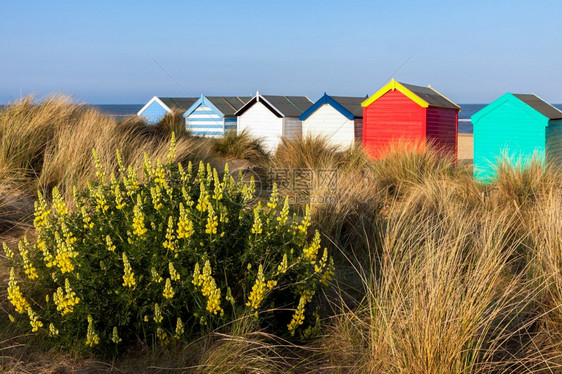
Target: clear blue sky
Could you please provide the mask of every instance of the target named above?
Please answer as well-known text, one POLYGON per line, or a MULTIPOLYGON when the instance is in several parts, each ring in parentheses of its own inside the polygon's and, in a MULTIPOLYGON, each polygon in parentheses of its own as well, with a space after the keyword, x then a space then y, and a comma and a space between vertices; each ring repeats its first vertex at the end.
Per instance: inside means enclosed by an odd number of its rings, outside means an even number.
POLYGON ((5 0, 0 8, 0 103, 6 103, 28 93, 42 96, 51 93, 64 93, 92 104, 143 103, 153 96, 248 95, 255 93, 307 95, 315 101, 324 91, 336 95, 361 96, 374 93, 410 57, 394 78, 407 83, 432 86, 458 103, 486 103, 506 92, 532 92, 554 103, 562 103, 562 1, 498 0, 388 1, 226 0, 184 1, 180 0, 14 1, 5 0), (150 56, 157 60, 185 90, 179 87, 150 56))

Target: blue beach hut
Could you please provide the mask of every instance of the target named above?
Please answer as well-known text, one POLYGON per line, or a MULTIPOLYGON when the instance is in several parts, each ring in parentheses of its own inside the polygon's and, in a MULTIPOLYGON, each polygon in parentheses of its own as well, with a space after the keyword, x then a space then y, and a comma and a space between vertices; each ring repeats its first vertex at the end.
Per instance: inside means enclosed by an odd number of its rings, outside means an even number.
POLYGON ((552 166, 560 167, 562 160, 562 112, 550 104, 533 94, 515 94, 507 93, 473 115, 471 119, 473 125, 474 141, 474 177, 482 181, 491 181, 495 176, 494 167, 498 160, 505 156, 511 162, 520 162, 524 165, 536 156, 552 166))
POLYGON ((367 98, 363 97, 346 97, 330 96, 325 94, 304 112, 299 118, 302 122, 302 132, 303 136, 320 136, 325 137, 331 144, 346 148, 356 143, 361 143, 363 115, 363 110, 361 103, 367 98))
POLYGON ((186 127, 193 135, 202 136, 210 136, 215 137, 225 135, 228 130, 237 131, 237 118, 235 114, 239 109, 251 99, 251 97, 229 96, 202 96, 190 106, 184 114, 186 127))
POLYGON ((142 117, 150 124, 154 124, 160 121, 167 113, 172 113, 175 109, 184 112, 192 106, 197 100, 197 98, 182 98, 160 97, 155 96, 136 114, 140 117, 142 117))

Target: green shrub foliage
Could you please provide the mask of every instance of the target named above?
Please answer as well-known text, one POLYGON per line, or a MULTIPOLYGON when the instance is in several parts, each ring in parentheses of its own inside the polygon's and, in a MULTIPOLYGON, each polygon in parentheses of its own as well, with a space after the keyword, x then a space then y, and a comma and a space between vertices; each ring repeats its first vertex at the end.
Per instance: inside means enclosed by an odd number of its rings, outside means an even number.
POLYGON ((69 346, 78 344, 95 349, 103 349, 114 346, 118 349, 139 340, 147 344, 167 344, 191 339, 203 330, 224 325, 237 318, 257 318, 265 326, 293 335, 313 328, 306 315, 315 294, 330 281, 334 270, 332 261, 321 247, 318 232, 308 241, 310 218, 308 210, 302 220, 291 214, 287 200, 281 202, 275 187, 269 199, 254 204, 254 185, 231 177, 226 166, 222 176, 208 165, 200 164, 197 170, 174 163, 174 145, 166 162, 153 164, 146 158, 143 175, 138 177, 133 169, 121 166, 117 175, 106 176, 96 156, 97 182, 89 184, 86 191, 75 193, 71 211, 57 190, 53 189, 50 203, 41 194, 36 204, 35 221, 37 240, 31 243, 25 237, 19 244, 19 252, 3 246, 13 264, 7 293, 14 310, 9 318, 24 329, 49 336, 58 344, 69 346))

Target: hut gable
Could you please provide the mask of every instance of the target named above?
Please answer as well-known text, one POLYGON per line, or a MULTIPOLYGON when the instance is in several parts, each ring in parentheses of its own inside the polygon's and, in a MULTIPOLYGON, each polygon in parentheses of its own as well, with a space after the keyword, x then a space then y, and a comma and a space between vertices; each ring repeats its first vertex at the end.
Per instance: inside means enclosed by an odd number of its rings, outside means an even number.
POLYGON ((280 118, 287 117, 298 117, 313 104, 306 96, 284 96, 262 95, 258 93, 241 108, 236 112, 236 116, 240 116, 257 102, 260 102, 275 115, 280 118))
POLYGON ((385 94, 390 91, 397 90, 421 107, 426 108, 430 106, 453 109, 460 110, 460 107, 438 92, 430 86, 426 87, 417 86, 398 82, 393 79, 369 98, 363 101, 362 106, 365 107, 376 101, 385 94))
POLYGON ((506 93, 471 117, 474 130, 474 176, 480 180, 485 181, 492 180, 495 176, 495 166, 500 158, 508 162, 525 164, 536 157, 559 168, 562 151, 562 113, 557 109, 534 94, 516 94, 506 93))
POLYGON ((249 132, 251 136, 261 138, 267 150, 272 152, 275 151, 283 136, 289 139, 297 139, 302 133, 301 122, 299 117, 312 103, 306 96, 284 96, 262 95, 258 93, 235 113, 238 121, 238 132, 245 131, 249 132))
POLYGON ((431 87, 422 87, 398 82, 393 79, 370 97, 363 101, 363 135, 362 140, 364 148, 375 158, 383 157, 395 142, 405 142, 423 145, 431 143, 439 150, 456 160, 457 150, 458 115, 460 107, 443 95, 431 87))
POLYGON ((361 103, 366 99, 361 97, 342 97, 330 96, 324 93, 324 95, 305 111, 299 118, 303 121, 310 117, 314 112, 324 105, 330 105, 343 116, 351 120, 364 117, 361 103))

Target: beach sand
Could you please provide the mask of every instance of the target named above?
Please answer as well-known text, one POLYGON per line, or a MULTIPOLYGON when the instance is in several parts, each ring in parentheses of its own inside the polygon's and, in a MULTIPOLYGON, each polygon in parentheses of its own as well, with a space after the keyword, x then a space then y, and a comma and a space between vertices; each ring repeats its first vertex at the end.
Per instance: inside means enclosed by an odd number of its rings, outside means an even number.
POLYGON ((472 165, 473 161, 473 134, 459 133, 458 136, 458 164, 465 164, 472 165))

